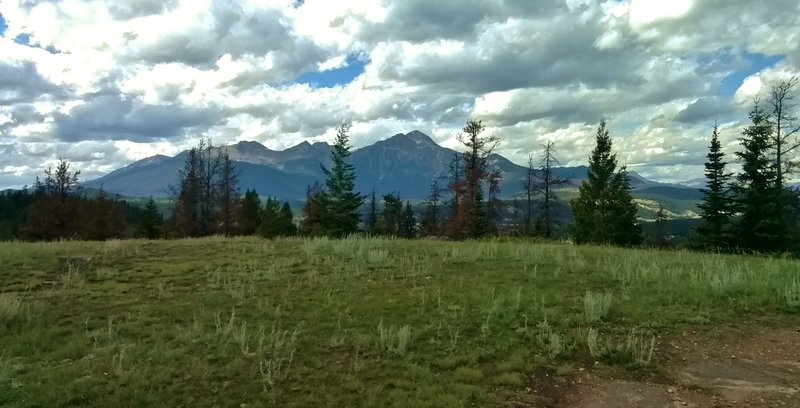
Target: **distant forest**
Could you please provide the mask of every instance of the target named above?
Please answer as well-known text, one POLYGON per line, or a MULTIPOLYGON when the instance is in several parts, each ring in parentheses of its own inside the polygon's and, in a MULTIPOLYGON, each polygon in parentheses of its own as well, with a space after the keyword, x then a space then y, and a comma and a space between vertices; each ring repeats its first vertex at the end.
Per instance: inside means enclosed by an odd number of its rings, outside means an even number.
MULTIPOLYGON (((676 245, 668 230, 666 211, 661 207, 645 241, 625 166, 618 166, 605 120, 599 122, 586 180, 580 185, 577 197, 564 204, 555 192, 569 181, 555 176, 552 170, 558 163, 553 142, 544 144, 538 158, 531 154, 521 196, 511 201, 499 199, 500 171, 491 169, 487 159, 500 142, 496 136, 485 135, 482 122, 470 120, 457 137, 464 149, 450 160, 448 181, 433 181, 427 201, 415 207, 395 193, 379 197, 374 193, 355 191, 356 174, 349 160, 351 152, 347 125, 339 126, 331 153, 331 168, 324 168, 325 180, 308 186, 302 212, 296 217, 289 203, 261 197, 255 190, 240 192, 236 167, 224 149, 215 148, 210 141, 202 141, 188 152, 168 203, 126 201, 111 196, 102 190, 89 192, 82 190, 79 171, 73 171, 64 159, 35 179, 32 188, 5 191, 0 197, 0 239, 42 241, 65 239, 101 240, 133 238, 164 239, 218 235, 258 235, 269 238, 297 235, 339 237, 360 234, 407 238, 438 237, 456 240, 475 239, 501 235, 538 237, 544 239, 569 239, 578 244, 669 247, 676 245), (560 214, 567 205, 572 212, 568 226, 560 214)), ((797 253, 800 234, 800 192, 788 186, 787 179, 799 169, 794 153, 800 146, 800 122, 795 115, 797 78, 774 83, 764 101, 755 100, 749 114, 750 122, 738 139, 741 147, 734 155, 741 168, 737 175, 728 171, 716 124, 712 130, 705 168, 706 186, 700 208, 701 220, 686 245, 697 250, 775 253, 797 253)))

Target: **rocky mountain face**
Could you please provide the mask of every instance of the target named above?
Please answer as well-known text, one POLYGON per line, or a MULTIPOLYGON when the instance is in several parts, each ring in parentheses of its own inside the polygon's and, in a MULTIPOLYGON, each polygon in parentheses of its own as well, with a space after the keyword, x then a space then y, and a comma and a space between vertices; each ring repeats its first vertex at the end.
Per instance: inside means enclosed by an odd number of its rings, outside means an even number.
MULTIPOLYGON (((354 151, 351 157, 357 175, 356 188, 367 195, 374 187, 377 194, 399 193, 403 199, 417 200, 426 198, 432 181, 439 178, 443 186, 447 184, 448 164, 457 152, 438 145, 430 137, 419 131, 413 131, 406 134, 399 134, 354 151)), ((228 151, 238 170, 241 190, 254 189, 262 196, 270 196, 285 200, 303 199, 307 186, 318 181, 322 183, 325 178, 321 166, 328 166, 331 146, 323 142, 315 143, 304 142, 283 151, 271 150, 257 142, 250 141, 222 147, 228 151)), ((170 186, 175 185, 186 156, 185 152, 172 157, 158 155, 138 161, 85 184, 89 188, 103 187, 107 192, 134 197, 166 197, 170 195, 170 186)), ((501 196, 506 197, 519 196, 527 169, 497 154, 490 156, 490 166, 502 171, 501 196)), ((576 187, 586 176, 587 167, 562 167, 555 169, 558 176, 571 178, 576 187)), ((648 189, 665 185, 649 181, 631 172, 631 183, 634 190, 648 189)))

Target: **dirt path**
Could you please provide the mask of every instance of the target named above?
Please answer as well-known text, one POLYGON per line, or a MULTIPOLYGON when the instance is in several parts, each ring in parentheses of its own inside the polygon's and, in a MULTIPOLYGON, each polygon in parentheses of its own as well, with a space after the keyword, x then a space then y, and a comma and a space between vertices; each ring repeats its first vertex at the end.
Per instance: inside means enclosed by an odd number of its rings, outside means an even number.
POLYGON ((615 379, 613 375, 600 375, 590 372, 582 372, 563 385, 546 387, 543 391, 555 407, 580 407, 584 408, 623 407, 671 408, 676 407, 800 407, 800 324, 767 327, 763 323, 709 330, 703 333, 689 332, 663 340, 660 345, 663 363, 667 367, 665 379, 659 383, 645 383, 615 379))

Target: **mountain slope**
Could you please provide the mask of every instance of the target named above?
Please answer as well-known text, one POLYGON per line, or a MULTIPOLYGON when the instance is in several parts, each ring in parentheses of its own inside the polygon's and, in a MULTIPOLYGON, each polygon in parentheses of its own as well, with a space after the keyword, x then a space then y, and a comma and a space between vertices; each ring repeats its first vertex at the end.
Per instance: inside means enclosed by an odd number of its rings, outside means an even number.
MULTIPOLYGON (((417 200, 426 198, 432 181, 439 178, 442 186, 446 186, 450 162, 457 152, 438 145, 430 137, 419 131, 413 131, 407 134, 399 134, 354 151, 350 159, 357 172, 356 188, 366 194, 374 188, 377 194, 399 193, 403 199, 417 200)), ((241 190, 254 189, 261 195, 290 200, 303 199, 307 185, 325 181, 322 166, 328 166, 331 146, 325 143, 302 143, 282 151, 271 150, 256 142, 240 142, 235 145, 220 147, 228 151, 238 170, 241 190)), ((175 185, 186 156, 184 152, 173 157, 155 156, 141 160, 85 184, 89 188, 103 186, 108 192, 134 197, 167 197, 170 191, 169 186, 175 185)), ((489 158, 490 167, 499 169, 503 174, 500 193, 504 197, 520 196, 527 169, 493 153, 489 158)), ((633 190, 646 192, 649 198, 665 194, 680 196, 679 199, 696 199, 694 191, 649 181, 631 171, 631 182, 633 190)), ((553 170, 557 176, 571 179, 575 188, 586 178, 587 166, 560 167, 553 170)))

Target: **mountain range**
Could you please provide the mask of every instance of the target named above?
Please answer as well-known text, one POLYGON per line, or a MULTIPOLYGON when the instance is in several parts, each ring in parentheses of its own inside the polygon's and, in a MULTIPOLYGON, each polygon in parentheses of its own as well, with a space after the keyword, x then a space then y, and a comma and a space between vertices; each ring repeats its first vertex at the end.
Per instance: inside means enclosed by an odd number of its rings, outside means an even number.
MULTIPOLYGON (((397 193, 404 199, 421 200, 428 196, 431 183, 436 179, 442 180, 443 187, 447 183, 448 165, 457 152, 439 145, 427 135, 417 130, 406 134, 401 133, 353 151, 350 160, 356 171, 356 189, 366 194, 374 188, 378 195, 397 193)), ((255 141, 244 141, 233 145, 220 147, 227 150, 237 169, 242 190, 254 189, 262 196, 269 196, 284 200, 303 200, 308 185, 326 180, 321 166, 329 166, 331 146, 323 142, 314 143, 304 142, 283 151, 272 150, 255 141)), ((187 152, 183 152, 173 157, 158 155, 140 160, 97 179, 86 182, 85 186, 91 188, 103 187, 108 192, 130 197, 169 197, 171 185, 176 185, 179 171, 183 167, 187 152)), ((673 197, 683 200, 695 200, 701 197, 698 189, 650 181, 631 171, 630 177, 633 194, 648 197, 673 197)), ((520 196, 527 168, 516 164, 497 154, 489 156, 489 166, 502 171, 501 195, 507 198, 520 196)), ((561 167, 553 169, 557 176, 571 179, 575 187, 586 178, 587 166, 561 167)))

